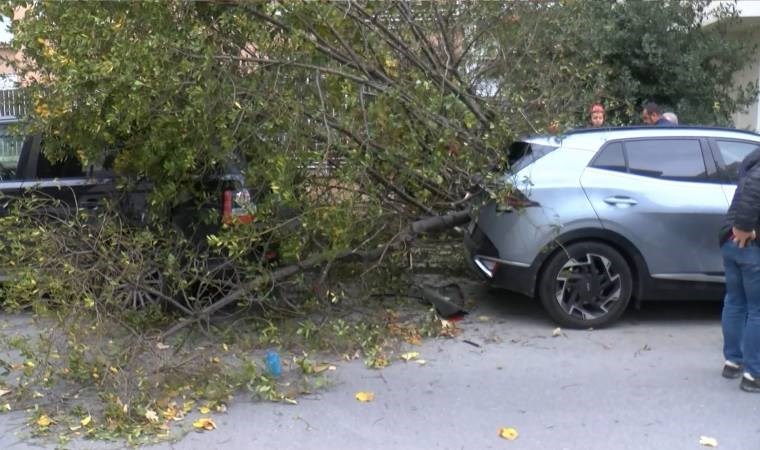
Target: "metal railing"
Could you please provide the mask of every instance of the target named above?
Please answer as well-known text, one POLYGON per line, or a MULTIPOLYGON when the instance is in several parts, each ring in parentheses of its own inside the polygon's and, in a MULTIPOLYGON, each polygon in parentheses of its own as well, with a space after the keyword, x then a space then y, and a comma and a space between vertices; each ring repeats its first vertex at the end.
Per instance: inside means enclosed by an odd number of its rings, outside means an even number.
POLYGON ((26 110, 26 99, 23 91, 18 89, 9 89, 5 90, 0 90, 0 164, 7 166, 9 165, 15 167, 18 157, 20 153, 23 140, 19 137, 10 134, 8 128, 14 122, 25 114, 26 110))
POLYGON ((17 118, 23 116, 26 112, 26 99, 23 91, 18 89, 10 89, 6 90, 0 90, 0 118, 15 117, 17 118))

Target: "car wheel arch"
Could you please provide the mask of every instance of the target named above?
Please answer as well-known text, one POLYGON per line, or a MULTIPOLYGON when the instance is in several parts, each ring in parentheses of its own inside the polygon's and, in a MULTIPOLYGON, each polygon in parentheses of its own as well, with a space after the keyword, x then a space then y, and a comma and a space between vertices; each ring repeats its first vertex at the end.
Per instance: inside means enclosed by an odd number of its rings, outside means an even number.
POLYGON ((632 300, 639 301, 644 298, 649 272, 646 262, 636 247, 625 237, 613 231, 597 229, 576 229, 563 234, 555 238, 548 246, 548 251, 542 252, 533 264, 537 267, 535 281, 534 292, 538 292, 539 284, 543 273, 546 269, 547 263, 556 254, 568 246, 575 243, 592 241, 608 245, 620 253, 629 265, 630 269, 633 273, 635 284, 632 294, 632 300))

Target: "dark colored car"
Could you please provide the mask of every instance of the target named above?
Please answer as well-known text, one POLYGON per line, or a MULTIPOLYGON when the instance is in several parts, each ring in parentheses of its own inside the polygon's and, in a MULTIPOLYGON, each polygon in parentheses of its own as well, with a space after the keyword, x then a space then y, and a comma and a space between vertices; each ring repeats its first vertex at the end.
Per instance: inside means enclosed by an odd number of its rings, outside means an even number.
MULTIPOLYGON (((6 132, 12 120, 0 121, 0 216, 6 215, 12 202, 23 195, 32 195, 48 198, 55 201, 46 202, 45 214, 56 214, 56 208, 64 215, 72 210, 97 210, 109 202, 118 206, 121 213, 133 222, 144 225, 147 221, 148 199, 152 184, 146 181, 133 183, 126 191, 117 187, 118 180, 115 173, 105 165, 92 165, 84 167, 75 157, 53 162, 43 154, 44 140, 41 136, 30 136, 22 140, 6 132)), ((216 174, 198 180, 199 191, 203 194, 201 199, 194 198, 175 206, 171 212, 171 221, 194 242, 203 244, 206 236, 219 230, 221 224, 234 222, 244 224, 253 222, 254 204, 240 168, 230 163, 216 174)), ((4 277, 0 269, 0 281, 4 277)))

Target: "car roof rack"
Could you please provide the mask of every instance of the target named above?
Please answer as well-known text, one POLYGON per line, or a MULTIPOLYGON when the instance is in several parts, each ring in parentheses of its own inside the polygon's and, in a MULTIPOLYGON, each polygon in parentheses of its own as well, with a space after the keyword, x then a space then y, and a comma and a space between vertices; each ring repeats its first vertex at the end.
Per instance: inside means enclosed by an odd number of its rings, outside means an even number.
POLYGON ((752 135, 756 137, 760 135, 756 132, 734 128, 713 126, 695 125, 683 125, 673 124, 675 125, 660 126, 644 125, 624 126, 620 126, 593 128, 584 128, 570 129, 562 133, 563 136, 590 133, 600 133, 614 131, 649 130, 664 129, 684 129, 703 130, 720 131, 735 132, 752 135))

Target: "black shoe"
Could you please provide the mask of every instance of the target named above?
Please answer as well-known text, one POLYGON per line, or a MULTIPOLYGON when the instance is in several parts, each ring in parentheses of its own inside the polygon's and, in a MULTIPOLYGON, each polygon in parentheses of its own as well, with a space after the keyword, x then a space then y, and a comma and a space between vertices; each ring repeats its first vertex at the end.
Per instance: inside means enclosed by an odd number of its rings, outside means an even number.
POLYGON ((746 374, 742 378, 740 385, 741 390, 748 392, 756 393, 760 393, 760 381, 758 378, 750 379, 746 374))
POLYGON ((729 364, 725 364, 723 368, 722 375, 725 378, 732 379, 736 379, 742 375, 742 370, 741 366, 734 366, 729 364))

